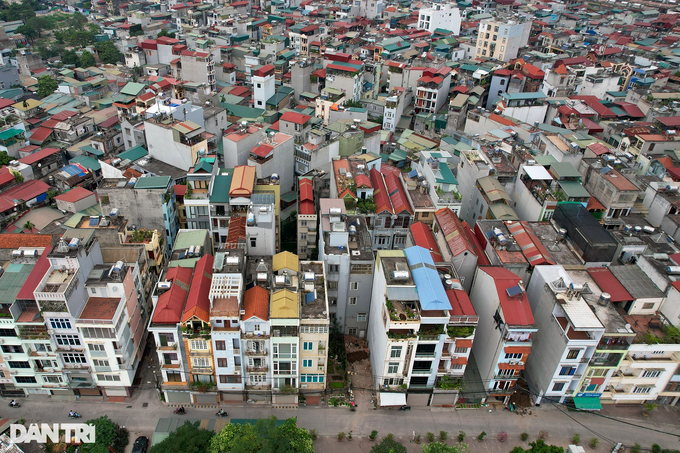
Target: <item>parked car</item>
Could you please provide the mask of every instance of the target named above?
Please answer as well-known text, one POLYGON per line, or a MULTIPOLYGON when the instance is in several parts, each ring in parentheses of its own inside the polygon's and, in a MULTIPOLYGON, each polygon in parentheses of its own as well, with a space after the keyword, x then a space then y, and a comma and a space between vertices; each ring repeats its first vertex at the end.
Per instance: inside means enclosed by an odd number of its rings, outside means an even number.
POLYGON ((133 453, 146 453, 148 448, 149 441, 147 437, 143 436, 139 436, 135 441, 133 445, 132 452, 133 453))

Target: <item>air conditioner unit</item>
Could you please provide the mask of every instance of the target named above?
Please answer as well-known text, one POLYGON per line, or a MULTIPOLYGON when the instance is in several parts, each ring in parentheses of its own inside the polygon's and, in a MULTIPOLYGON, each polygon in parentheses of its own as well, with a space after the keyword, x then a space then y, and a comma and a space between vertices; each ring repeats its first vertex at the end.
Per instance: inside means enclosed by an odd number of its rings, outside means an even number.
POLYGON ((12 356, 10 355, 6 355, 4 358, 9 361, 10 360, 12 360, 12 356))
POLYGON ((46 372, 49 372, 50 373, 54 371, 54 369, 52 368, 44 368, 45 373, 46 372))
POLYGON ((54 330, 52 329, 47 329, 47 333, 50 335, 52 335, 54 332, 54 330))
POLYGON ((510 365, 517 365, 518 363, 518 361, 516 360, 511 360, 509 361, 510 365))
POLYGON ((301 389, 305 389, 307 388, 307 384, 301 384, 300 387, 301 389))
POLYGON ((4 339, 0 338, 0 345, 3 344, 4 344, 4 339))
POLYGON ((17 370, 12 369, 10 371, 9 369, 9 373, 12 375, 16 375, 17 374, 17 370))
POLYGON ((523 366, 524 364, 524 362, 523 361, 519 361, 518 364, 518 365, 523 366))
POLYGON ((280 330, 273 330, 273 336, 280 336, 280 330))

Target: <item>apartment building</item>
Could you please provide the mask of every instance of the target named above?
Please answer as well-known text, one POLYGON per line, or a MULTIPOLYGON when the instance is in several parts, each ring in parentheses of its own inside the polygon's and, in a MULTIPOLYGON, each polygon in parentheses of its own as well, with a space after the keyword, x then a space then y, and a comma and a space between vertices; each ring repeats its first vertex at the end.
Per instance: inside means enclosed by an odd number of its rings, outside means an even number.
MULTIPOLYGON (((605 327, 600 321, 581 294, 584 289, 582 284, 573 282, 561 265, 545 266, 535 266, 527 291, 527 295, 541 340, 532 346, 530 359, 527 363, 524 373, 532 391, 543 397, 563 403, 568 399, 576 398, 588 398, 577 396, 583 384, 586 371, 605 331, 605 327)), ((584 405, 585 401, 581 399, 576 399, 574 404, 584 405)))
POLYGON ((475 280, 470 293, 470 298, 475 311, 479 317, 479 322, 472 351, 483 383, 489 396, 506 403, 514 390, 516 382, 525 366, 532 349, 532 335, 538 331, 522 280, 512 272, 502 267, 489 266, 477 268, 475 280))
POLYGON ((266 108, 266 103, 276 92, 275 81, 274 66, 270 64, 252 70, 253 95, 254 107, 264 109, 266 108))
POLYGON ((298 195, 297 234, 297 254, 301 260, 305 260, 317 246, 317 215, 314 197, 314 185, 313 178, 305 177, 300 177, 298 184, 299 191, 298 195))
POLYGON ((406 89, 403 87, 397 87, 390 91, 390 95, 385 100, 385 105, 383 113, 383 130, 388 130, 394 132, 396 129, 397 124, 401 119, 404 109, 407 105, 406 89))
POLYGON ((454 4, 438 4, 436 3, 429 7, 421 7, 418 16, 417 28, 426 30, 432 33, 437 29, 444 29, 453 32, 457 37, 460 33, 461 23, 461 17, 459 8, 454 4))
POLYGON ((255 285, 245 291, 243 298, 243 312, 241 316, 240 332, 243 355, 243 361, 249 368, 245 374, 244 384, 248 392, 248 397, 255 401, 268 400, 268 393, 271 389, 271 381, 269 377, 269 370, 271 366, 270 352, 271 348, 270 341, 271 330, 269 320, 270 292, 262 286, 255 285))
POLYGON ((508 61, 517 58, 519 50, 527 45, 532 23, 529 21, 517 23, 516 21, 512 20, 505 21, 492 19, 486 19, 480 21, 475 53, 475 57, 485 57, 494 58, 503 61, 508 61))
POLYGON ((423 406, 432 405, 455 404, 458 392, 442 392, 442 382, 449 382, 452 376, 462 377, 474 336, 474 329, 477 319, 473 310, 464 300, 462 286, 436 269, 429 250, 415 245, 400 251, 378 251, 374 273, 368 336, 371 352, 370 360, 374 375, 374 385, 384 391, 380 393, 380 405, 385 406, 407 404, 423 406), (389 393, 404 387, 411 391, 421 389, 426 393, 389 393), (461 291, 459 300, 454 290, 455 285, 461 291), (457 302, 454 310, 449 297, 457 302))
POLYGON ((604 215, 605 222, 619 222, 619 217, 628 215, 636 202, 640 191, 638 187, 615 169, 610 166, 599 168, 593 168, 589 173, 586 184, 586 188, 602 205, 606 210, 604 215))
POLYGON ((257 146, 250 150, 250 156, 248 160, 248 165, 255 167, 257 178, 262 179, 271 177, 279 181, 280 185, 287 191, 294 186, 295 149, 293 136, 282 133, 277 133, 272 131, 264 137, 264 138, 257 146))
POLYGON ((437 114, 446 103, 448 98, 451 81, 451 68, 446 65, 438 69, 430 68, 425 69, 422 76, 417 80, 417 84, 415 102, 415 113, 437 114))
POLYGON ((368 288, 372 287, 375 261, 372 250, 372 243, 365 216, 347 216, 343 199, 321 199, 319 203, 320 229, 318 246, 319 260, 325 262, 325 272, 328 282, 329 315, 331 320, 336 321, 345 334, 364 338, 367 332, 371 298, 368 288))
POLYGON ((192 121, 182 121, 160 117, 150 118, 144 122, 144 129, 150 157, 185 171, 189 170, 196 160, 199 151, 208 152, 208 143, 205 138, 205 129, 192 121))
POLYGON ((454 157, 451 153, 444 151, 435 152, 422 150, 420 154, 420 159, 416 161, 414 167, 417 171, 419 176, 424 178, 423 185, 427 190, 437 210, 445 208, 449 208, 458 215, 460 214, 462 205, 461 203, 462 197, 458 190, 458 182, 453 173, 452 165, 455 169, 454 157))
POLYGON ((179 58, 171 61, 170 64, 173 70, 173 77, 191 81, 195 83, 205 84, 207 94, 216 93, 216 78, 214 57, 211 53, 188 50, 183 50, 180 54, 179 58))
POLYGON ((358 60, 346 59, 349 61, 332 61, 325 65, 326 73, 326 88, 333 88, 345 93, 348 99, 352 101, 359 101, 363 92, 363 81, 364 63, 358 60))

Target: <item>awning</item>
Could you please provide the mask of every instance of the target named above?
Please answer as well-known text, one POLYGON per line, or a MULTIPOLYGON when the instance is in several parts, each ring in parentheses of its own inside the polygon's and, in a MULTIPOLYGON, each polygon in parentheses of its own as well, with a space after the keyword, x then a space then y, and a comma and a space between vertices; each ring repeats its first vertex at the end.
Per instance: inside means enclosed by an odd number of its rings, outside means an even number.
POLYGON ((406 394, 398 392, 391 393, 381 392, 379 393, 380 405, 381 407, 388 406, 402 406, 406 404, 406 394))
POLYGON ((573 400, 576 408, 582 410, 601 410, 602 407, 600 401, 599 397, 574 397, 573 400))

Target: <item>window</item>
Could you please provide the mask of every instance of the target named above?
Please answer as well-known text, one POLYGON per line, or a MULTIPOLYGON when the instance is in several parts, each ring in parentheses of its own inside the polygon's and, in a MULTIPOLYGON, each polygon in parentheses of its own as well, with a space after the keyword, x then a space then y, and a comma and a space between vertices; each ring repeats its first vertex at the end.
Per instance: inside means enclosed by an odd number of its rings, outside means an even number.
POLYGON ((505 355, 505 359, 521 359, 523 355, 522 353, 506 353, 505 355))
POLYGON ((454 353, 459 354, 465 354, 467 353, 469 348, 463 347, 456 347, 454 351, 454 353))
POLYGON ((84 338, 115 338, 115 333, 113 329, 105 328, 100 328, 89 327, 85 328, 80 328, 81 333, 84 338))
POLYGON ((215 346, 216 350, 226 350, 226 342, 223 340, 218 340, 216 341, 215 342, 215 346))
POLYGON ((211 366, 208 358, 200 357, 196 358, 193 358, 193 367, 203 368, 211 366))
POLYGON ((9 361, 7 362, 10 368, 14 368, 25 369, 31 368, 30 363, 27 361, 9 361))
POLYGON ((257 83, 257 88, 261 88, 261 83, 257 83))
POLYGON ((303 342, 303 350, 308 351, 314 350, 313 349, 313 342, 303 342))
POLYGON ((301 374, 300 378, 301 376, 300 382, 303 383, 323 383, 324 381, 324 375, 322 374, 301 374))
POLYGON ((220 379, 220 383, 234 384, 235 383, 241 383, 241 376, 235 375, 230 375, 224 376, 226 375, 221 375, 219 377, 220 379))
POLYGON ((121 376, 113 375, 97 374, 96 376, 99 381, 104 381, 117 382, 121 380, 120 377, 121 376))
POLYGON ((640 394, 648 394, 651 392, 651 388, 653 387, 647 386, 636 386, 633 391, 633 393, 640 394))
POLYGON ((558 382, 554 383, 552 390, 553 391, 557 392, 558 391, 562 391, 565 385, 565 383, 561 382, 558 382))
POLYGON ((339 265, 335 264, 331 264, 328 266, 329 272, 330 273, 335 273, 339 272, 339 265))
POLYGON ((312 361, 311 359, 304 359, 303 362, 303 367, 309 368, 313 366, 312 361))
POLYGON ((570 349, 568 353, 566 358, 570 360, 577 359, 580 353, 580 350, 578 349, 570 349))
POLYGON ((203 340, 191 340, 190 347, 191 345, 191 349, 196 350, 207 350, 208 348, 207 342, 203 340))
POLYGON ((13 329, 0 329, 0 337, 16 337, 17 335, 16 331, 13 329))
POLYGON ((177 371, 166 371, 167 377, 167 382, 182 382, 181 372, 177 371))
POLYGON ((69 319, 65 318, 56 318, 50 320, 51 327, 54 329, 71 329, 71 323, 69 319))
POLYGON ((392 346, 390 353, 390 357, 393 358, 400 358, 401 356, 402 350, 402 346, 392 346))
POLYGON ((29 376, 18 376, 14 378, 17 383, 19 383, 33 384, 37 383, 35 377, 29 376))
POLYGON ((641 377, 646 378, 655 378, 659 376, 663 371, 664 370, 654 369, 648 369, 643 372, 641 377))
POLYGON ((62 354, 62 359, 64 363, 71 364, 83 364, 87 363, 86 358, 84 354, 74 353, 66 353, 62 354))
POLYGON ((348 335, 351 335, 356 336, 357 334, 357 328, 348 328, 348 335))
POLYGON ((357 316, 357 322, 366 322, 367 318, 367 313, 358 313, 357 316))
POLYGON ((646 310, 650 310, 654 308, 655 304, 656 303, 644 303, 642 309, 646 310))
POLYGON ((574 375, 576 368, 574 367, 562 367, 560 371, 560 375, 564 376, 569 375, 569 376, 574 375))
POLYGON ((109 362, 108 360, 94 359, 93 358, 92 362, 94 366, 104 367, 108 367, 109 366, 109 362))
POLYGON ((88 344, 88 349, 91 351, 105 351, 105 346, 102 344, 88 344))
POLYGON ((256 242, 257 244, 256 239, 258 238, 254 237, 251 237, 250 240, 250 246, 254 248, 255 246, 256 248, 256 242))
POLYGON ((43 379, 44 383, 51 384, 59 384, 63 382, 61 376, 43 376, 43 379))
POLYGON ((386 245, 388 241, 388 237, 386 236, 376 236, 375 241, 377 245, 386 245))
POLYGON ((349 300, 349 305, 356 305, 357 303, 357 299, 359 298, 355 297, 350 297, 349 300))
POLYGON ((336 281, 328 281, 328 288, 332 290, 336 290, 338 287, 338 282, 336 281))
MULTIPOLYGON (((77 335, 57 334, 56 333, 55 338, 57 345, 66 345, 75 346, 81 344, 79 337, 77 335)), ((88 346, 93 346, 92 344, 88 346)))
POLYGON ((394 363, 390 362, 388 365, 388 374, 394 374, 398 373, 399 365, 399 363, 394 363))
POLYGON ((217 366, 223 368, 229 367, 228 366, 228 362, 227 358, 218 358, 217 361, 217 366))

